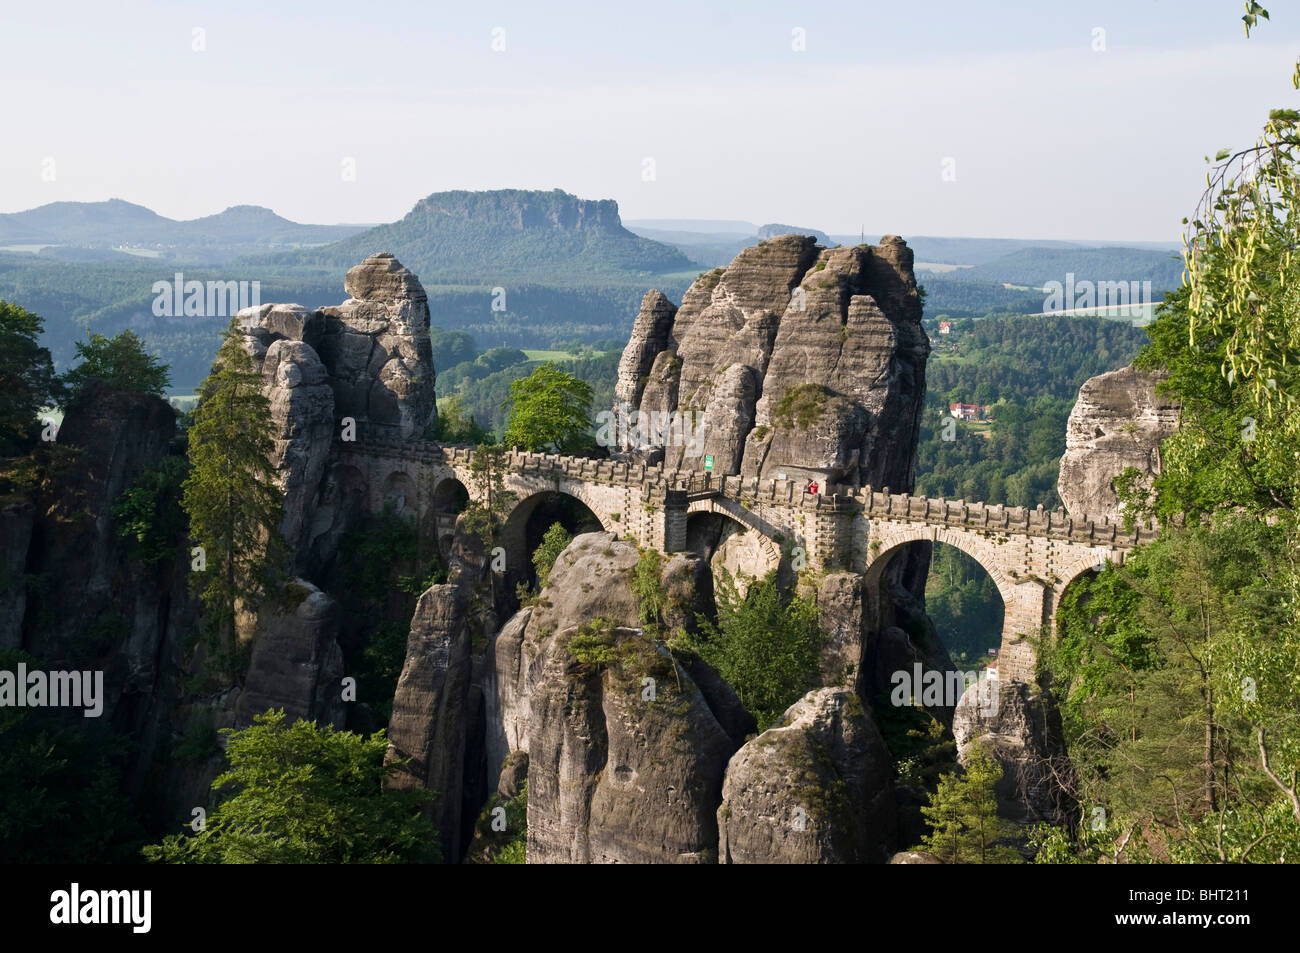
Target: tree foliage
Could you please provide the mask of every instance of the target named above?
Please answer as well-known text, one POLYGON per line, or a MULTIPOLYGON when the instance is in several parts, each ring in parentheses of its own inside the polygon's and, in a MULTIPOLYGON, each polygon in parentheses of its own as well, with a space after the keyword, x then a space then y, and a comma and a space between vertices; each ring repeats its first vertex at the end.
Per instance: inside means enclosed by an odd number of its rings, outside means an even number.
POLYGON ((755 716, 760 732, 774 724, 790 705, 819 684, 819 655, 822 639, 816 605, 812 600, 783 594, 777 584, 775 570, 762 579, 751 582, 748 591, 741 597, 730 575, 723 571, 717 582, 717 625, 704 616, 698 616, 699 635, 686 637, 686 646, 697 652, 730 684, 748 711, 755 716))
POLYGON ((590 385, 552 363, 545 363, 526 378, 512 382, 507 402, 510 411, 504 437, 504 444, 531 451, 552 450, 559 452, 573 452, 590 444, 589 432, 591 427, 590 411, 593 393, 590 385))
POLYGON ((1098 851, 1121 841, 1157 855, 1199 862, 1284 860, 1300 848, 1300 806, 1291 812, 1300 768, 1300 678, 1295 662, 1300 642, 1294 611, 1298 594, 1297 537, 1292 527, 1225 511, 1211 522, 1164 530, 1159 540, 1135 552, 1125 563, 1070 588, 1058 614, 1058 639, 1045 647, 1041 661, 1056 686, 1071 756, 1079 777, 1081 803, 1104 809, 1113 837, 1087 846, 1098 851))
POLYGON ((43 320, 38 316, 8 301, 0 301, 0 455, 25 452, 37 440, 37 412, 59 399, 61 389, 55 374, 50 352, 38 343, 43 327, 43 320))
POLYGON ((424 790, 385 790, 384 781, 398 766, 384 761, 388 743, 382 730, 368 737, 301 720, 288 724, 283 709, 258 715, 251 726, 242 730, 222 729, 229 737, 226 752, 230 768, 212 782, 212 795, 219 799, 198 833, 172 835, 144 849, 146 860, 167 863, 254 863, 309 864, 430 862, 438 860, 437 833, 424 811, 431 793, 424 790))
POLYGON ((147 469, 114 503, 111 511, 120 536, 135 540, 137 557, 146 565, 154 566, 178 555, 178 545, 187 526, 186 516, 181 507, 182 487, 189 470, 187 459, 179 456, 167 456, 147 469))
POLYGON ((1020 854, 1002 842, 1014 834, 1014 825, 998 816, 994 787, 1002 775, 1002 768, 980 742, 971 745, 963 770, 942 776, 928 806, 920 808, 932 831, 923 837, 923 848, 947 863, 984 864, 1021 862, 1020 854))
POLYGON ((147 352, 141 339, 131 330, 127 329, 110 338, 100 334, 90 333, 88 341, 76 343, 77 355, 81 362, 66 373, 63 379, 70 395, 75 395, 89 380, 98 379, 114 390, 143 393, 162 396, 170 384, 169 368, 147 352))
POLYGON ((279 531, 282 512, 282 494, 275 482, 276 472, 267 459, 273 448, 269 402, 260 390, 261 381, 235 330, 228 331, 213 370, 201 389, 201 399, 188 432, 191 469, 183 485, 183 506, 189 518, 192 536, 201 548, 205 569, 190 574, 221 652, 234 651, 234 620, 237 604, 256 605, 275 584, 283 568, 284 544, 279 531))
POLYGON ((546 585, 551 570, 556 560, 574 538, 560 522, 554 522, 543 535, 542 542, 532 554, 532 561, 537 574, 537 585, 539 590, 546 585))

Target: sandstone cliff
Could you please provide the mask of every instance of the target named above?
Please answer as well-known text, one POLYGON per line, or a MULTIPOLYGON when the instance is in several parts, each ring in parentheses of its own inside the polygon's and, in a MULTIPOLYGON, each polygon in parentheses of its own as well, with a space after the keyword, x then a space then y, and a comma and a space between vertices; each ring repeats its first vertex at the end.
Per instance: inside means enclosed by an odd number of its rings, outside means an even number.
MULTIPOLYGON (((488 690, 489 751, 498 774, 506 752, 528 752, 528 862, 712 862, 716 857, 717 833, 715 814, 727 760, 738 745, 731 732, 753 730, 729 688, 701 663, 695 677, 639 629, 639 601, 630 583, 639 554, 635 546, 603 533, 578 536, 558 558, 536 605, 521 610, 493 640, 495 664, 488 690)), ((678 579, 695 577, 698 558, 682 555, 666 562, 661 583, 669 598, 668 614, 682 611, 673 598, 695 599, 694 586, 680 586, 678 579)))
POLYGON ((263 380, 263 394, 270 400, 276 447, 273 457, 285 495, 282 533, 293 555, 291 570, 303 574, 326 563, 336 545, 349 507, 340 504, 349 494, 346 477, 326 470, 333 441, 342 435, 346 420, 351 420, 353 439, 419 437, 436 418, 435 379, 430 341, 427 296, 418 279, 388 253, 375 254, 347 272, 344 288, 351 297, 340 306, 310 311, 296 304, 266 304, 240 311, 236 321, 263 380))
POLYGON ((882 863, 889 858, 895 837, 896 818, 890 755, 872 717, 854 691, 826 687, 810 693, 788 709, 779 723, 742 747, 729 762, 718 820, 720 834, 719 859, 721 863, 882 863))
POLYGON ((901 239, 887 235, 878 246, 821 249, 810 236, 784 235, 746 249, 728 266, 702 275, 686 293, 678 309, 656 292, 647 293, 620 366, 615 412, 696 413, 693 446, 671 441, 662 450, 642 449, 627 441, 619 450, 676 468, 702 470, 709 455, 715 472, 768 478, 780 473, 910 490, 929 343, 920 325, 921 307, 912 268, 912 253, 901 239))
POLYGON ((1068 420, 1066 448, 1059 467, 1058 490, 1068 512, 1076 519, 1120 519, 1118 500, 1111 482, 1129 466, 1138 469, 1141 485, 1149 486, 1153 478, 1160 473, 1160 442, 1178 428, 1179 406, 1156 391, 1165 374, 1143 372, 1129 366, 1088 379, 1082 386, 1068 420))

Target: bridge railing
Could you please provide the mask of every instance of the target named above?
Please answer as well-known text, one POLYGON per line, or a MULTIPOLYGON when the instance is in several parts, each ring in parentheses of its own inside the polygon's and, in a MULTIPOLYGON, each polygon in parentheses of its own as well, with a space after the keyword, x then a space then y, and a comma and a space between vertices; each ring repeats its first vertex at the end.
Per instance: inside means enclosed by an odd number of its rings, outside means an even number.
MULTIPOLYGON (((1111 518, 1074 518, 1062 509, 1027 508, 893 493, 887 488, 833 486, 828 493, 808 494, 800 481, 771 479, 693 470, 665 470, 659 466, 511 449, 506 456, 506 468, 517 473, 564 477, 577 481, 638 487, 647 501, 667 490, 683 491, 688 495, 711 494, 732 500, 811 508, 858 506, 866 518, 899 520, 1014 535, 1038 536, 1113 547, 1128 548, 1155 539, 1159 530, 1156 522, 1136 523, 1130 528, 1111 518)), ((387 437, 372 437, 363 442, 335 444, 340 452, 468 467, 473 457, 474 447, 387 437)))

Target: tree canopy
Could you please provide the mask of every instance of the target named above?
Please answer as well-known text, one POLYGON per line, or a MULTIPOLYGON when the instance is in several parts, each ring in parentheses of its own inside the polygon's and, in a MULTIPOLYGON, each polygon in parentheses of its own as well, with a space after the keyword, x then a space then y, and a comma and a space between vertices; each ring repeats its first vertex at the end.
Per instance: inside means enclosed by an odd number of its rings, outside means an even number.
POLYGON ((439 854, 436 831, 423 810, 431 794, 423 790, 385 790, 384 780, 397 766, 383 763, 388 745, 383 730, 367 737, 302 720, 287 723, 283 709, 258 715, 250 727, 237 731, 226 729, 229 769, 213 781, 212 794, 219 799, 197 833, 170 835, 162 843, 144 848, 148 861, 170 863, 261 863, 306 864, 435 862, 439 854))
POLYGON ((76 352, 82 362, 70 370, 62 377, 70 394, 75 395, 90 379, 98 379, 113 389, 162 396, 170 384, 170 373, 168 367, 147 352, 141 339, 129 328, 110 338, 100 334, 91 333, 87 341, 76 343, 76 352))
POLYGON ((54 403, 61 392, 49 350, 38 343, 43 327, 42 318, 13 303, 0 300, 0 454, 23 452, 36 440, 37 414, 41 409, 54 403))
POLYGON ((552 363, 540 365, 529 377, 511 382, 507 403, 510 411, 504 437, 504 444, 531 451, 552 450, 559 452, 571 452, 581 449, 590 443, 592 389, 590 385, 552 363))

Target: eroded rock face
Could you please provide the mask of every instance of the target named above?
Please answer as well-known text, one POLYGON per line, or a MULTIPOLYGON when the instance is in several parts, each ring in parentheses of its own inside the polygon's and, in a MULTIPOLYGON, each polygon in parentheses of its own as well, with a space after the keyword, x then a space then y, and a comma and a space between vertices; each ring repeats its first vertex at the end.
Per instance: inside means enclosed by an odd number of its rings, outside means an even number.
POLYGON ((546 648, 544 672, 531 700, 528 819, 528 863, 711 863, 715 858, 716 832, 712 814, 720 792, 724 765, 734 747, 688 674, 675 664, 666 650, 647 641, 638 630, 619 628, 608 630, 609 647, 618 660, 598 665, 583 662, 572 650, 575 633, 555 635, 546 648), (647 698, 645 678, 654 678, 654 699, 647 698))
MULTIPOLYGON (((820 664, 822 685, 854 687, 861 697, 872 699, 889 695, 896 684, 894 674, 900 671, 912 673, 916 664, 920 664, 924 671, 948 672, 954 669, 950 656, 923 611, 908 598, 906 592, 895 588, 893 595, 881 600, 882 623, 877 629, 872 602, 879 595, 870 591, 862 576, 856 573, 830 573, 823 578, 816 594, 823 641, 820 664)), ((946 723, 951 721, 952 708, 932 708, 930 713, 946 723)))
POLYGON ((36 517, 34 505, 30 501, 5 505, 0 511, 0 649, 18 649, 22 643, 22 624, 26 608, 26 584, 25 574, 29 548, 36 517))
POLYGON ((355 418, 362 436, 391 436, 404 440, 421 434, 436 417, 435 380, 430 339, 427 297, 419 281, 390 254, 380 252, 348 271, 344 289, 353 297, 339 306, 322 309, 324 324, 320 344, 321 357, 329 372, 337 416, 355 418))
POLYGON ((705 456, 714 456, 714 471, 767 478, 777 472, 817 474, 838 481, 910 490, 929 343, 920 325, 921 307, 912 270, 912 253, 901 239, 888 235, 878 246, 820 249, 811 236, 782 235, 745 250, 727 267, 703 275, 688 290, 675 314, 666 300, 648 295, 620 367, 620 397, 632 410, 694 413, 695 443, 668 445, 662 453, 667 467, 703 470, 705 456))
MULTIPOLYGON (((411 759, 388 782, 396 789, 423 787, 436 792, 432 815, 440 834, 444 860, 458 863, 467 831, 464 822, 467 756, 472 734, 476 753, 480 759, 490 741, 479 736, 484 727, 477 723, 482 705, 474 691, 473 633, 485 608, 479 604, 485 557, 480 539, 464 530, 463 521, 457 525, 447 583, 430 587, 420 598, 412 620, 403 667, 394 696, 386 760, 411 759)), ((473 773, 476 781, 481 774, 481 764, 473 773)))
POLYGON ((967 689, 955 709, 952 727, 960 759, 964 761, 973 744, 984 744, 1003 768, 1003 776, 995 788, 1000 814, 1022 824, 1045 822, 1056 825, 1066 823, 1076 809, 1069 792, 1075 787, 1058 710, 1049 695, 1024 682, 1011 682, 1000 686, 995 681, 996 699, 990 697, 987 686, 977 682, 967 689))
POLYGON ((1058 491, 1069 514, 1076 519, 1115 519, 1121 516, 1112 480, 1129 467, 1135 467, 1141 476, 1140 485, 1148 487, 1161 468, 1160 442, 1178 429, 1179 406, 1156 392, 1157 384, 1167 376, 1162 373, 1148 373, 1129 366, 1091 378, 1083 384, 1068 420, 1066 450, 1060 464, 1058 491))
POLYGON ((420 597, 411 625, 404 666, 397 685, 389 728, 389 758, 411 758, 410 763, 394 778, 393 787, 426 787, 437 793, 433 816, 443 839, 444 857, 451 862, 459 859, 463 773, 465 758, 469 684, 471 671, 470 647, 471 635, 467 622, 468 602, 465 585, 445 584, 432 587, 420 597))
MULTIPOLYGON (((488 724, 489 784, 500 786, 502 770, 519 751, 528 753, 529 863, 630 862, 710 863, 715 857, 717 838, 715 817, 726 761, 751 723, 729 688, 703 662, 684 668, 639 629, 639 600, 630 583, 640 552, 608 532, 579 535, 558 558, 536 603, 515 615, 492 641, 495 671, 483 690, 488 724)), ((667 621, 686 623, 706 589, 707 569, 695 555, 679 554, 665 560, 660 573, 667 621)))
POLYGON ((247 349, 263 377, 263 392, 270 402, 276 446, 271 459, 285 494, 282 532, 292 555, 291 571, 305 574, 329 561, 345 525, 356 480, 348 473, 327 474, 331 447, 346 418, 354 420, 354 438, 395 437, 402 440, 421 435, 436 416, 434 382, 427 297, 417 278, 389 254, 381 252, 349 270, 344 288, 352 297, 340 306, 310 311, 297 304, 267 304, 241 310, 236 318, 247 349))
MULTIPOLYGON (((22 647, 51 668, 93 668, 105 671, 105 719, 126 731, 141 730, 157 713, 160 669, 195 618, 185 586, 187 566, 180 559, 156 572, 132 559, 132 544, 119 536, 111 505, 149 468, 162 463, 175 432, 175 414, 167 402, 154 396, 110 390, 99 381, 90 381, 67 408, 57 443, 78 452, 77 463, 58 478, 58 491, 49 512, 38 517, 29 537, 32 548, 25 570, 51 583, 26 597, 22 647)), ((178 553, 185 542, 176 540, 178 553)))
POLYGON ((825 687, 808 694, 785 712, 781 722, 745 745, 730 760, 723 788, 723 802, 718 811, 720 863, 883 863, 888 859, 895 835, 896 819, 890 756, 872 718, 854 691, 825 687))
POLYGON ((251 724, 254 716, 270 709, 284 709, 288 720, 307 719, 341 728, 345 722, 342 696, 343 656, 337 641, 340 613, 336 601, 303 578, 287 582, 279 596, 264 601, 258 613, 249 669, 236 706, 236 723, 240 728, 251 724))

